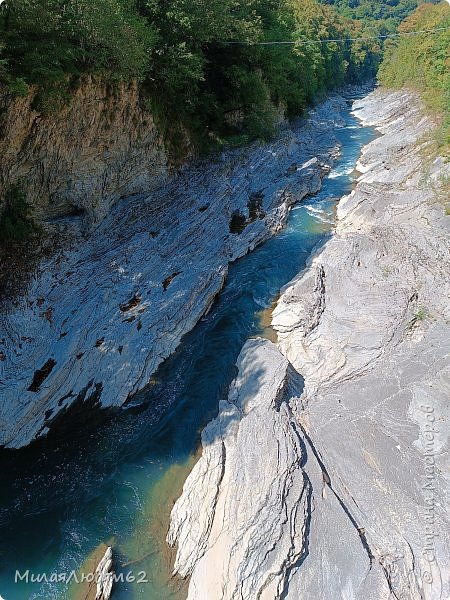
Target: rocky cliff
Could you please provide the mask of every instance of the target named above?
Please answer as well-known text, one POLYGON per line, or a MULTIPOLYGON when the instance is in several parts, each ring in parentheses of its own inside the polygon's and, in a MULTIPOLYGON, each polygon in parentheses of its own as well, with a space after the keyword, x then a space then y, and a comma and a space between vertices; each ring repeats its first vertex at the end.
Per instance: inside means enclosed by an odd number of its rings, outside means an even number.
POLYGON ((274 142, 228 152, 209 160, 185 167, 152 194, 119 202, 98 227, 85 237, 75 231, 62 249, 41 262, 24 296, 9 304, 0 315, 0 445, 19 447, 48 432, 55 418, 72 407, 87 403, 105 407, 120 406, 146 385, 161 362, 175 350, 182 336, 190 330, 208 309, 223 283, 229 264, 278 231, 286 221, 291 205, 309 194, 317 192, 338 151, 334 130, 335 125, 342 122, 341 110, 345 109, 345 99, 335 96, 312 111, 309 118, 283 130, 274 142))
POLYGON ((24 184, 28 198, 38 216, 46 218, 70 215, 83 211, 91 223, 100 221, 119 198, 156 189, 168 176, 168 162, 163 142, 156 128, 150 113, 141 106, 137 84, 110 84, 95 78, 88 77, 72 92, 70 102, 54 114, 46 116, 34 109, 35 89, 25 97, 13 97, 0 89, 0 200, 8 186, 20 180, 24 184))
POLYGON ((377 127, 382 135, 364 149, 359 165, 361 175, 355 190, 339 204, 335 234, 300 275, 283 290, 272 320, 279 337, 277 346, 266 340, 249 340, 238 359, 239 374, 213 422, 202 433, 203 454, 185 484, 182 495, 173 508, 168 544, 178 545, 175 572, 190 577, 189 599, 202 600, 301 598, 307 600, 375 599, 442 600, 450 595, 449 523, 445 508, 449 385, 449 217, 445 215, 441 194, 450 169, 440 158, 425 160, 428 144, 424 136, 432 125, 422 114, 418 100, 409 94, 377 91, 353 106, 359 118, 377 127))

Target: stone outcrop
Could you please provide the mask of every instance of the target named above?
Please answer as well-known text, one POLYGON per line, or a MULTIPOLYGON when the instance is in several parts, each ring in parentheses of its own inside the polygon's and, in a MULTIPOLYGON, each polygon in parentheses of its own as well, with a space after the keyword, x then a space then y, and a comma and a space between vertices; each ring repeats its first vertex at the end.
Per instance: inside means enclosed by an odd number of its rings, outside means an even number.
POLYGON ((302 379, 273 343, 267 340, 257 339, 246 343, 237 362, 239 374, 231 387, 228 400, 221 403, 218 417, 207 426, 202 435, 203 454, 186 482, 182 496, 174 506, 168 538, 169 545, 179 544, 174 570, 182 576, 190 575, 188 600, 251 599, 271 600, 284 597, 294 574, 302 574, 298 590, 291 598, 342 598, 341 591, 346 588, 350 599, 352 591, 360 590, 363 598, 382 598, 387 588, 380 565, 372 565, 371 558, 355 524, 331 486, 327 474, 294 416, 291 405, 302 392, 302 379), (334 527, 341 540, 324 545, 317 556, 311 547, 316 539, 334 527), (302 564, 308 565, 308 573, 303 573, 302 564), (321 592, 317 587, 319 581, 323 587, 321 592))
POLYGON ((108 600, 111 596, 113 584, 113 580, 112 559, 113 559, 112 552, 112 548, 108 547, 104 555, 98 565, 95 573, 96 587, 95 600, 108 600))
POLYGON ((442 201, 442 185, 450 169, 442 159, 423 160, 429 146, 424 137, 431 123, 423 117, 418 100, 412 94, 377 91, 354 105, 357 116, 380 129, 382 135, 364 149, 358 168, 362 174, 354 191, 339 203, 336 231, 307 269, 284 289, 273 315, 273 326, 279 334, 277 347, 265 340, 250 340, 238 359, 238 375, 216 419, 202 432, 203 455, 184 485, 183 494, 174 507, 167 542, 179 545, 174 570, 184 577, 190 574, 189 599, 202 600, 301 598, 306 600, 369 599, 444 600, 450 593, 449 521, 445 511, 449 382, 449 274, 448 221, 442 201))
POLYGON ((102 543, 89 556, 76 575, 67 592, 67 597, 76 600, 109 600, 112 594, 115 577, 115 573, 113 567, 113 554, 112 547, 102 543))
POLYGON ((168 178, 168 162, 163 141, 156 128, 151 114, 141 106, 137 84, 110 85, 96 78, 86 77, 72 93, 70 102, 59 111, 47 117, 34 108, 35 91, 31 90, 27 97, 12 97, 0 89, 0 203, 8 186, 19 181, 25 186, 27 197, 35 212, 41 218, 59 217, 83 212, 89 224, 96 223, 107 215, 111 207, 119 198, 150 191, 160 186, 168 178))
POLYGON ((344 98, 334 97, 316 108, 306 120, 285 128, 274 142, 228 152, 208 161, 185 167, 150 196, 125 200, 117 204, 99 226, 87 236, 65 231, 68 243, 51 258, 42 261, 25 295, 6 306, 0 317, 0 446, 20 447, 47 433, 54 419, 71 407, 86 403, 107 407, 120 406, 147 384, 160 363, 174 351, 183 335, 191 329, 208 309, 223 284, 229 264, 278 231, 286 221, 291 205, 320 189, 322 179, 338 153, 338 145, 332 129, 343 120, 339 111, 345 108, 344 98))

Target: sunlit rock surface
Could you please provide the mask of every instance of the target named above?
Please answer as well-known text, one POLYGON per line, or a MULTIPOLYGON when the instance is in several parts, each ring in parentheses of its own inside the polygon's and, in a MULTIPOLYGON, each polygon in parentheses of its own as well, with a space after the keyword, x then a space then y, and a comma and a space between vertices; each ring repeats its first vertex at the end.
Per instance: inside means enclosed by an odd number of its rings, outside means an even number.
POLYGON ((450 596, 449 522, 446 514, 449 389, 449 227, 443 204, 442 185, 450 169, 441 159, 426 159, 429 122, 422 118, 418 100, 408 94, 377 91, 355 105, 356 114, 384 134, 365 148, 358 168, 363 174, 354 192, 340 202, 335 234, 312 260, 310 266, 284 289, 273 315, 273 326, 278 333, 278 348, 266 340, 250 340, 238 359, 239 374, 217 417, 203 432, 203 456, 185 483, 183 494, 174 507, 168 541, 179 546, 174 570, 183 576, 190 575, 189 600, 303 598, 307 600, 352 599, 442 600, 450 596))
POLYGON ((72 581, 67 593, 67 598, 74 600, 109 600, 112 594, 115 575, 113 567, 113 554, 112 547, 105 544, 101 543, 88 557, 72 581))
POLYGON ((113 577, 114 573, 112 569, 112 551, 111 547, 108 547, 104 555, 98 565, 95 572, 96 590, 95 600, 109 600, 111 596, 113 584, 113 577))
MULTIPOLYGON (((115 84, 113 93, 109 82, 99 77, 85 76, 71 92, 70 101, 50 114, 43 115, 35 107, 37 89, 33 86, 25 97, 9 94, 4 86, 0 91, 0 211, 9 185, 19 182, 26 192, 27 199, 36 215, 42 217, 58 217, 82 212, 86 224, 100 222, 120 198, 155 189, 169 177, 170 167, 163 140, 154 122, 152 114, 143 108, 137 83, 115 84)), ((183 151, 189 153, 187 146, 183 151)))
POLYGON ((388 589, 379 565, 373 566, 373 577, 368 577, 372 561, 367 548, 345 506, 328 482, 328 476, 292 412, 291 407, 302 390, 302 379, 273 343, 267 340, 257 339, 246 343, 237 362, 239 373, 230 390, 228 400, 221 403, 218 417, 207 426, 202 435, 203 453, 184 486, 183 494, 174 507, 167 542, 179 545, 174 569, 182 576, 190 575, 189 600, 245 598, 271 600, 284 597, 294 574, 302 574, 297 582, 301 589, 292 598, 342 598, 342 590, 347 589, 350 594, 360 589, 365 598, 381 598, 380 591, 388 589), (318 552, 321 535, 329 529, 332 533, 318 552), (308 564, 308 571, 303 571, 302 564, 308 564), (318 583, 326 593, 319 592, 318 583))
POLYGON ((340 111, 345 108, 344 98, 335 97, 316 108, 307 120, 285 129, 275 141, 225 153, 210 161, 187 167, 167 185, 148 197, 120 202, 96 230, 87 237, 65 234, 70 240, 61 252, 41 263, 25 295, 4 305, 0 318, 0 445, 18 448, 47 433, 53 419, 72 405, 99 404, 105 407, 120 406, 136 392, 146 386, 159 364, 175 350, 182 336, 190 330, 209 307, 222 285, 230 262, 243 255, 277 231, 285 223, 291 205, 306 195, 317 192, 338 151, 333 128, 342 122, 340 111))

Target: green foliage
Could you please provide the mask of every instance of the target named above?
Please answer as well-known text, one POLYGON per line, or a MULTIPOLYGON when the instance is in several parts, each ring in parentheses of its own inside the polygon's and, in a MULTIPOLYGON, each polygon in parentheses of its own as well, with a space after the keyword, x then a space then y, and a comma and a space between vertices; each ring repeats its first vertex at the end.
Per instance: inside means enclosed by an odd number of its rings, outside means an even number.
MULTIPOLYGON (((8 64, 6 59, 0 59, 0 80, 4 80, 7 77, 8 73, 8 64)), ((0 53, 2 49, 0 46, 0 53)))
POLYGON ((22 187, 20 184, 14 184, 9 187, 5 194, 3 211, 0 215, 0 246, 9 242, 16 241, 20 241, 30 236, 36 229, 30 214, 31 210, 22 187))
POLYGON ((361 42, 357 44, 312 44, 269 46, 252 45, 251 42, 310 39, 314 40, 355 36, 359 25, 338 15, 332 8, 320 5, 316 0, 254 0, 245 3, 241 0, 217 0, 204 6, 204 0, 193 2, 181 0, 153 0, 145 4, 145 10, 159 34, 158 51, 154 53, 147 91, 159 116, 159 126, 170 133, 175 121, 180 120, 196 137, 200 148, 225 139, 233 143, 258 137, 267 138, 274 132, 279 106, 289 116, 299 115, 314 98, 328 89, 374 76, 379 60, 379 43, 361 42), (232 124, 227 116, 240 112, 242 119, 232 124), (228 45, 228 41, 241 41, 249 44, 228 45))
MULTIPOLYGON (((438 131, 440 147, 450 149, 450 29, 434 34, 426 34, 402 37, 398 40, 392 41, 387 45, 385 57, 379 71, 379 79, 382 84, 391 87, 397 88, 408 86, 421 92, 425 101, 430 108, 441 116, 442 124, 438 131)), ((427 29, 450 28, 450 7, 445 1, 437 5, 428 3, 421 6, 407 19, 400 25, 400 31, 407 32, 427 29)))
POLYGON ((143 79, 148 69, 148 49, 155 40, 155 33, 143 17, 139 16, 132 0, 73 0, 68 2, 64 0, 6 0, 0 7, 0 29, 2 36, 2 46, 0 53, 3 69, 0 74, 9 86, 17 89, 17 81, 39 85, 43 94, 43 104, 49 106, 52 102, 58 105, 63 101, 71 77, 84 73, 108 74, 108 78, 125 79, 143 79))
POLYGON ((428 318, 429 314, 428 310, 424 307, 422 307, 418 309, 418 310, 413 316, 411 320, 407 323, 407 329, 411 330, 416 325, 424 321, 428 318))
POLYGON ((389 31, 394 32, 397 26, 422 3, 422 0, 321 0, 327 4, 332 5, 342 14, 349 18, 364 21, 367 25, 371 25, 374 31, 384 32, 389 31))
MULTIPOLYGON (((240 52, 230 46, 225 47, 220 43, 230 40, 255 41, 262 35, 260 19, 255 10, 256 2, 239 0, 164 0, 149 0, 139 7, 154 26, 158 34, 157 49, 153 52, 146 91, 152 98, 153 105, 159 117, 158 123, 165 131, 172 132, 176 122, 181 121, 190 131, 200 147, 207 147, 211 142, 208 132, 221 133, 225 113, 234 101, 239 102, 245 90, 249 90, 247 75, 251 80, 251 66, 246 63, 242 70, 247 72, 237 86, 233 71, 228 71, 229 67, 240 66, 239 58, 240 52)), ((253 101, 248 98, 248 114, 253 112, 253 101)))
POLYGON ((11 79, 8 84, 7 87, 9 93, 16 96, 25 97, 27 96, 29 91, 29 87, 25 80, 21 77, 16 77, 18 78, 11 79))
POLYGON ((353 43, 315 43, 330 38, 364 37, 375 18, 399 18, 415 0, 390 0, 385 2, 345 0, 330 2, 315 0, 6 0, 0 6, 0 79, 13 94, 26 94, 28 84, 36 86, 35 107, 45 114, 51 113, 70 100, 70 87, 86 73, 102 75, 112 82, 136 79, 141 81, 142 105, 150 109, 173 152, 182 155, 189 137, 202 151, 227 142, 235 143, 272 136, 280 111, 292 116, 301 114, 308 104, 328 89, 373 77, 380 60, 381 45, 375 41, 360 41, 353 43), (255 43, 281 40, 300 41, 295 45, 259 45, 255 43), (325 4, 335 4, 339 11, 325 4))
POLYGON ((360 80, 362 75, 374 77, 382 60, 384 48, 384 38, 377 39, 377 36, 383 36, 395 33, 400 22, 413 12, 423 0, 319 0, 324 4, 330 5, 340 14, 346 18, 352 20, 352 37, 364 39, 351 44, 348 74, 348 79, 355 81, 360 80))

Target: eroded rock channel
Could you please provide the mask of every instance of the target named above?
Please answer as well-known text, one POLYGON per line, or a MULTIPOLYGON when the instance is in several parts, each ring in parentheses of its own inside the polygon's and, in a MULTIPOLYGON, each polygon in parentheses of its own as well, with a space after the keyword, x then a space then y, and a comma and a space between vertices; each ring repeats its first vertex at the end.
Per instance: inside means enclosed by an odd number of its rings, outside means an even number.
POLYGON ((55 417, 75 404, 96 402, 100 407, 119 407, 147 385, 159 365, 177 348, 183 335, 190 331, 207 310, 222 287, 228 271, 228 265, 279 231, 286 222, 291 206, 303 198, 319 191, 323 177, 330 169, 340 149, 333 128, 342 123, 345 100, 337 95, 316 108, 309 117, 292 128, 286 126, 276 141, 222 154, 215 161, 187 167, 176 177, 149 197, 124 201, 88 236, 66 232, 70 242, 50 259, 42 261, 25 295, 6 306, 1 315, 0 351, 2 355, 0 385, 0 446, 18 448, 47 433, 55 417), (237 227, 235 215, 241 215, 237 227))

